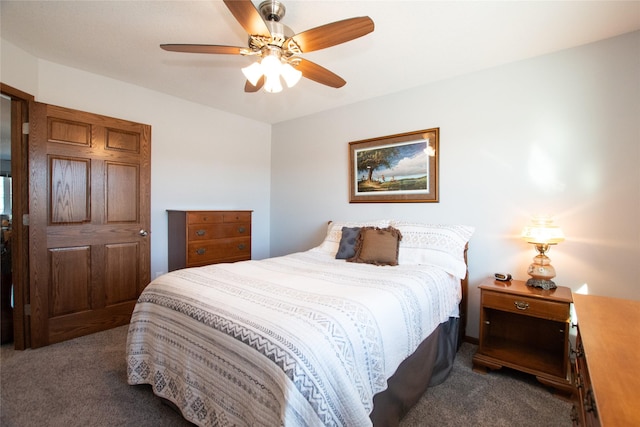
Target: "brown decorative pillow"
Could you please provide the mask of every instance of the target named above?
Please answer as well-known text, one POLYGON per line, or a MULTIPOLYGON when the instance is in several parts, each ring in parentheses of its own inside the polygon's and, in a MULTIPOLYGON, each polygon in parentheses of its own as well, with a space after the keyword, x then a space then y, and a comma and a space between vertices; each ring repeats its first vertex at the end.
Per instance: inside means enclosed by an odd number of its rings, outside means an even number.
POLYGON ((358 236, 355 249, 355 256, 346 260, 350 262, 365 263, 379 265, 388 265, 393 266, 398 265, 398 255, 399 243, 402 238, 400 231, 390 226, 385 228, 373 227, 362 227, 358 236))

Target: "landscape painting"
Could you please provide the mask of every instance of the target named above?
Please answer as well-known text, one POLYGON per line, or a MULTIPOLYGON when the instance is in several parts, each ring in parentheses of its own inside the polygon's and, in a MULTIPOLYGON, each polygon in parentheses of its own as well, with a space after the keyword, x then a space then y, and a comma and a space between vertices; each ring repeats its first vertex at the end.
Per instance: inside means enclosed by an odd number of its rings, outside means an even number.
POLYGON ((424 130, 359 141, 350 142, 350 202, 438 202, 438 172, 439 128, 424 130))

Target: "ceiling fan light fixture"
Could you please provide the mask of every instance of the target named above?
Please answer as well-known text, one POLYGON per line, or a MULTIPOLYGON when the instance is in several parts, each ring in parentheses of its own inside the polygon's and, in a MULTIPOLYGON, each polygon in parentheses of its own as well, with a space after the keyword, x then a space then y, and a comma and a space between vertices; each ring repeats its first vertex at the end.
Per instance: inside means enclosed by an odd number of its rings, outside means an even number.
POLYGON ((302 72, 296 69, 291 65, 287 63, 284 63, 281 68, 281 74, 287 85, 290 89, 298 83, 302 76, 302 72))
POLYGON ((265 82, 264 89, 270 93, 277 93, 282 91, 282 85, 280 79, 283 64, 278 56, 274 54, 269 54, 262 59, 261 66, 262 71, 265 77, 265 82))
POLYGON ((264 90, 270 93, 277 93, 282 91, 283 89, 280 79, 279 75, 272 76, 268 75, 265 75, 265 79, 264 90))
POLYGON ((261 62, 255 62, 246 67, 242 68, 242 72, 247 79, 253 86, 256 86, 263 75, 265 79, 264 90, 270 93, 277 93, 283 90, 282 83, 280 77, 284 79, 289 88, 293 87, 302 77, 302 73, 289 64, 283 62, 277 55, 271 54, 264 57, 261 62))
POLYGON ((262 77, 263 73, 261 64, 259 62, 255 62, 248 66, 241 69, 243 73, 249 82, 254 86, 256 86, 260 78, 262 77))
POLYGON ((280 75, 282 64, 279 58, 274 55, 268 55, 262 59, 261 66, 262 64, 262 71, 266 78, 272 77, 276 77, 280 75))

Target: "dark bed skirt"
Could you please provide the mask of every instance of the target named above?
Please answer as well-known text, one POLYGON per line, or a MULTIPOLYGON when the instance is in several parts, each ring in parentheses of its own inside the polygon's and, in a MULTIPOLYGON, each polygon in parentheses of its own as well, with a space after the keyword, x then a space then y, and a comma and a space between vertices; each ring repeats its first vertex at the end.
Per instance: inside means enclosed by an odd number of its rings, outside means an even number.
POLYGON ((370 415, 374 427, 393 427, 398 426, 400 421, 426 391, 428 387, 440 384, 447 378, 452 369, 457 349, 459 318, 450 317, 448 321, 439 325, 434 332, 421 343, 415 352, 402 362, 394 374, 388 381, 388 388, 374 396, 374 408, 370 415))

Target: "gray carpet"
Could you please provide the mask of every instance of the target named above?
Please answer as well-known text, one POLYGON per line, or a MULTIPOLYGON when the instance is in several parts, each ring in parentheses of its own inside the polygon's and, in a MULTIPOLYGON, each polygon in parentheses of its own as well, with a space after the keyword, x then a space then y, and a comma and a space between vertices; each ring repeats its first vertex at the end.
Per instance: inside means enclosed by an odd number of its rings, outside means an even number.
MULTIPOLYGON (((38 349, 15 352, 10 345, 3 345, 0 354, 0 424, 7 427, 52 426, 137 426, 189 426, 180 416, 154 396, 149 386, 129 386, 126 381, 126 370, 124 356, 127 327, 126 326, 38 349)), ((401 427, 425 426, 570 426, 570 404, 553 396, 547 389, 528 376, 507 369, 484 375, 471 371, 471 358, 477 347, 465 343, 459 351, 453 372, 444 383, 429 390, 417 405, 403 420, 401 427)))

